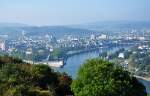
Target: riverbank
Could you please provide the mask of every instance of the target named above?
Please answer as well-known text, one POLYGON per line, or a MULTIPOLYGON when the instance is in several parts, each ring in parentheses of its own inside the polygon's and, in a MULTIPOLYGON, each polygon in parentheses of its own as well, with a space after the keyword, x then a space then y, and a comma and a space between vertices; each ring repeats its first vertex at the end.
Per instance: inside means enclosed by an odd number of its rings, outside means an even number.
POLYGON ((34 62, 36 61, 24 60, 23 61, 23 62, 31 64, 36 64, 36 65, 40 64, 44 64, 49 66, 50 67, 63 67, 65 64, 65 60, 61 59, 55 59, 57 60, 44 61, 36 62, 38 61, 34 62))
MULTIPOLYGON (((99 54, 102 52, 114 52, 122 48, 123 48, 127 49, 131 47, 129 46, 118 46, 120 47, 116 46, 118 47, 108 48, 104 48, 88 52, 78 54, 74 55, 71 56, 67 58, 65 66, 64 66, 61 68, 53 68, 55 71, 64 72, 68 74, 73 78, 76 78, 76 74, 81 65, 82 64, 88 59, 99 57, 99 54)), ((146 86, 146 88, 148 93, 150 93, 150 80, 149 78, 145 78, 147 79, 141 77, 141 78, 138 79, 146 86)))
POLYGON ((82 50, 70 51, 66 53, 66 57, 64 58, 68 58, 73 56, 82 54, 95 51, 99 50, 99 52, 103 52, 111 49, 119 48, 130 47, 130 45, 126 45, 122 46, 120 45, 116 45, 118 46, 110 46, 112 47, 108 46, 94 47, 95 48, 86 49, 82 50))
POLYGON ((135 76, 136 78, 145 80, 146 81, 150 82, 150 77, 145 77, 139 76, 135 76))
POLYGON ((66 53, 67 57, 71 57, 72 56, 81 54, 94 51, 99 50, 101 50, 109 48, 108 46, 103 47, 105 46, 101 47, 97 47, 88 49, 78 50, 74 51, 70 51, 66 53))
POLYGON ((146 88, 147 93, 150 94, 150 77, 147 77, 135 76, 141 83, 143 83, 146 88))

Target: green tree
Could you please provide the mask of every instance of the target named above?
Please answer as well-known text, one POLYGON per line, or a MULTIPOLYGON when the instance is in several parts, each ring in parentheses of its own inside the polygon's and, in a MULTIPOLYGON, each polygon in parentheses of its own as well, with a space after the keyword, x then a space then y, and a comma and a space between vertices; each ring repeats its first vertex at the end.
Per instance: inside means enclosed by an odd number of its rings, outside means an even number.
POLYGON ((62 49, 57 48, 53 50, 50 54, 50 58, 55 59, 60 58, 61 56, 61 59, 64 55, 65 54, 64 51, 60 50, 62 49))
POLYGON ((73 82, 71 86, 72 91, 74 92, 75 96, 147 96, 146 90, 144 86, 135 78, 130 75, 130 73, 122 69, 122 68, 111 63, 97 58, 98 59, 94 59, 88 60, 82 65, 78 71, 77 76, 77 77, 73 82))
POLYGON ((0 61, 2 65, 0 68, 0 96, 64 96, 72 94, 70 86, 72 80, 67 74, 55 72, 49 67, 46 65, 32 65, 24 63, 19 63, 22 61, 7 57, 0 57, 0 61))

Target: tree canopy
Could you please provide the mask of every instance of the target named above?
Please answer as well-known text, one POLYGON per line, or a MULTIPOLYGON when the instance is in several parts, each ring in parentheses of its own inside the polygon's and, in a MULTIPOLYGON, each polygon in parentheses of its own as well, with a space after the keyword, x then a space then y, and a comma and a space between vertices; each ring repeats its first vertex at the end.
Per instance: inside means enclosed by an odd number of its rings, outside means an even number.
POLYGON ((53 70, 46 65, 32 65, 24 63, 22 61, 15 59, 14 59, 11 57, 5 56, 7 57, 0 57, 0 96, 64 96, 72 94, 71 90, 70 89, 70 85, 72 81, 70 77, 67 74, 63 73, 54 72, 53 70))
POLYGON ((71 86, 72 91, 74 92, 75 96, 147 96, 146 90, 144 86, 134 77, 130 75, 131 74, 122 68, 111 63, 97 58, 98 59, 92 59, 88 60, 83 64, 81 66, 78 71, 76 79, 73 82, 71 86))

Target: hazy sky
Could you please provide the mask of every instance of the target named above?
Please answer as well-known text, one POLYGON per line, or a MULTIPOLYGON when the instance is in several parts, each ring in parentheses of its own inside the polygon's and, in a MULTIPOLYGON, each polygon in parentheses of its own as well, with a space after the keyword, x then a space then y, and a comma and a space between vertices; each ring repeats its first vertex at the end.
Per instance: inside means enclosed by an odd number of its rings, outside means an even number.
POLYGON ((150 0, 0 0, 0 22, 14 22, 30 24, 39 25, 57 25, 76 24, 90 22, 110 20, 139 20, 150 20, 150 0))

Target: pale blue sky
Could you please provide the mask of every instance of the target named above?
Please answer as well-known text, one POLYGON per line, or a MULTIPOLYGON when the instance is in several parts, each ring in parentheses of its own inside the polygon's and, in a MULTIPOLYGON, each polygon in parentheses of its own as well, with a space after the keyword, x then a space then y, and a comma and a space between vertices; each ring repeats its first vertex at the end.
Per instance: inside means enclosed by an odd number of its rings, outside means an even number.
POLYGON ((119 20, 130 20, 135 21, 133 20, 139 21, 144 20, 150 20, 150 0, 0 0, 0 22, 14 22, 30 24, 39 25, 57 25, 76 24, 90 22, 100 21, 119 20))

